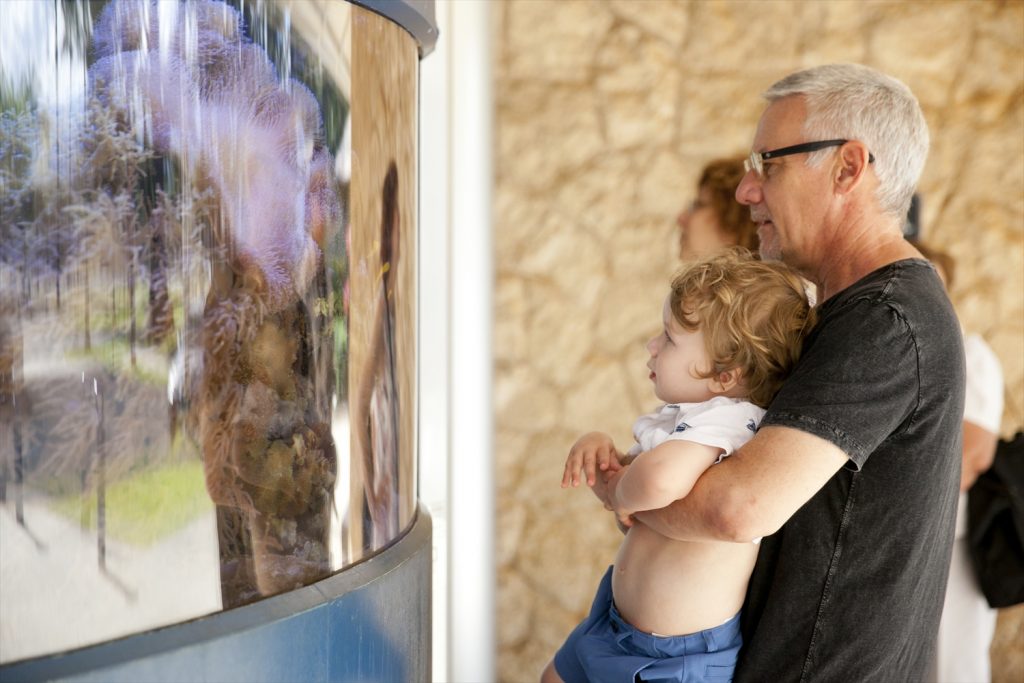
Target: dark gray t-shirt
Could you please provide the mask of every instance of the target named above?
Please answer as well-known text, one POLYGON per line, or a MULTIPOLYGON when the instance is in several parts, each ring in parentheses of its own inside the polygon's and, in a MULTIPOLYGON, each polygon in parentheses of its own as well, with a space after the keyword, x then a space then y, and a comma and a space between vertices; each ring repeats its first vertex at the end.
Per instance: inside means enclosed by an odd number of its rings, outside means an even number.
POLYGON ((933 653, 948 573, 959 483, 964 386, 964 365, 961 329, 939 279, 926 260, 897 261, 874 272, 819 306, 819 322, 806 341, 802 359, 771 405, 761 424, 796 428, 825 439, 848 453, 849 462, 775 534, 763 540, 741 618, 745 642, 736 673, 735 681, 913 681, 924 677, 933 653))

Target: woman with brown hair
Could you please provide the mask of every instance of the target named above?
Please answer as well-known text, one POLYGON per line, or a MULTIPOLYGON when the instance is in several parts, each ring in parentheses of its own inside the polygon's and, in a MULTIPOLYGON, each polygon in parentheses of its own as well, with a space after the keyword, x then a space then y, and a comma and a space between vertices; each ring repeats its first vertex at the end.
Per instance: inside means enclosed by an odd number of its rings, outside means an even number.
POLYGON ((679 255, 682 260, 687 261, 707 255, 724 247, 735 245, 743 247, 757 255, 759 245, 755 224, 751 221, 749 209, 736 201, 735 192, 745 172, 742 158, 729 158, 711 161, 704 169, 699 179, 697 198, 678 215, 676 222, 680 229, 679 246, 679 255))

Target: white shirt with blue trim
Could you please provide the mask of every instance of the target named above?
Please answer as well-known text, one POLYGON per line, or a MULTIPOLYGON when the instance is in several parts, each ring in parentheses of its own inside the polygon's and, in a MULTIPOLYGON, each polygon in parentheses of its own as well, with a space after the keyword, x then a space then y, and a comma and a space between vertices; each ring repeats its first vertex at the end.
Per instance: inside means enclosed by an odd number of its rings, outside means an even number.
POLYGON ((669 440, 683 440, 719 448, 724 451, 719 460, 731 454, 752 438, 766 411, 746 400, 719 396, 700 403, 666 404, 657 411, 640 417, 634 423, 633 432, 636 443, 629 451, 630 456, 648 451, 669 440))

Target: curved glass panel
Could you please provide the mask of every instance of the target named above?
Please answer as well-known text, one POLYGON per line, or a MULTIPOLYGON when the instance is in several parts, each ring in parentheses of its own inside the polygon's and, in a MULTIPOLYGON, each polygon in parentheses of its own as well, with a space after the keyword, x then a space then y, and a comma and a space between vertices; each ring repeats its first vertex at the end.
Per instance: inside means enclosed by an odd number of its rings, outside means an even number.
POLYGON ((0 663, 57 652, 200 616, 305 585, 367 557, 395 541, 411 523, 415 508, 415 224, 416 44, 403 29, 368 11, 337 1, 191 0, 6 0, 0 4, 0 591, 0 663))

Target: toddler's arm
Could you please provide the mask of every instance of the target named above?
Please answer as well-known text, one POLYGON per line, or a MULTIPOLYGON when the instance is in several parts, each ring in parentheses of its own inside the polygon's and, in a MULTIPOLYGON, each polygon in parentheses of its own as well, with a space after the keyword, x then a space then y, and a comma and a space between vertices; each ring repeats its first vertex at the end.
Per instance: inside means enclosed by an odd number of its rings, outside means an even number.
POLYGON ((596 482, 597 469, 603 472, 613 472, 621 469, 620 460, 623 456, 616 448, 610 436, 600 432, 591 432, 581 436, 572 447, 566 463, 561 484, 563 488, 571 486, 575 487, 579 485, 581 480, 580 475, 584 474, 588 485, 593 487, 596 482))
POLYGON ((717 447, 681 440, 669 440, 648 451, 637 456, 631 465, 612 475, 608 481, 608 497, 620 519, 635 512, 662 508, 686 496, 702 473, 715 462, 723 451, 717 447))

